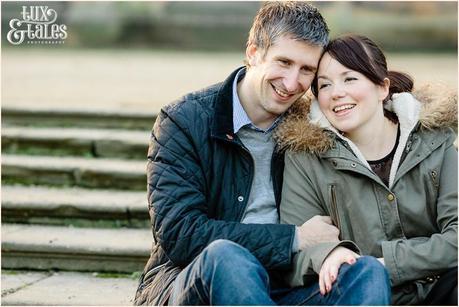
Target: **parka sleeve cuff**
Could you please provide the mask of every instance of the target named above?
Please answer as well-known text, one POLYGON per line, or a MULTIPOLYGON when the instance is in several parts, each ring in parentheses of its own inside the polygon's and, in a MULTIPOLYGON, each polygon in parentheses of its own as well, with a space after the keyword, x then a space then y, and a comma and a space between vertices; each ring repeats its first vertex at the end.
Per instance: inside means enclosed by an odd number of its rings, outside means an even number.
POLYGON ((382 252, 386 268, 389 273, 390 280, 392 286, 396 286, 402 283, 400 274, 398 270, 398 268, 396 264, 395 253, 395 249, 394 244, 396 244, 396 242, 392 241, 383 241, 381 244, 382 248, 382 252))

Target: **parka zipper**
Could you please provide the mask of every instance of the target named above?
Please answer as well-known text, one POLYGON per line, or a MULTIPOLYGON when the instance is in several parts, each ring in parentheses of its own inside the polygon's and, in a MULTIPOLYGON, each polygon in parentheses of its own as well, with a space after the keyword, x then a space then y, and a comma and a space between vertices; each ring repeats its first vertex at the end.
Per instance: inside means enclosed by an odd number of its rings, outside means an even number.
POLYGON ((437 174, 436 170, 431 170, 430 172, 430 176, 432 180, 433 184, 436 189, 438 189, 439 185, 437 179, 438 174, 437 174))
POLYGON ((340 231, 340 237, 341 235, 341 223, 338 211, 336 198, 335 185, 331 185, 330 187, 331 195, 331 211, 333 221, 337 227, 340 231))

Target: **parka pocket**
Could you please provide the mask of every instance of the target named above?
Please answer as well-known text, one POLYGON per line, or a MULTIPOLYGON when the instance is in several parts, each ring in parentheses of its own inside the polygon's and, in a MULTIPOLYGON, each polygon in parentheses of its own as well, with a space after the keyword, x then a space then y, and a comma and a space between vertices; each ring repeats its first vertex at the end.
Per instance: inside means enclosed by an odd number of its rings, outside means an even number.
POLYGON ((329 187, 330 210, 330 215, 333 222, 340 231, 340 239, 343 228, 342 230, 340 215, 339 215, 336 192, 336 185, 334 184, 330 184, 329 187))

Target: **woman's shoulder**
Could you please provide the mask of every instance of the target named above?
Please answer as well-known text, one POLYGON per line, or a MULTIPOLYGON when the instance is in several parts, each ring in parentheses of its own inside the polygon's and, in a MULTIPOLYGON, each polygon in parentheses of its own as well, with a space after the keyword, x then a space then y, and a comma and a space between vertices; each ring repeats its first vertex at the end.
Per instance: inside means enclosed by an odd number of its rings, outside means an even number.
POLYGON ((419 123, 417 132, 426 143, 436 147, 436 144, 445 143, 445 142, 449 145, 453 144, 457 138, 457 115, 458 111, 457 100, 457 92, 454 90, 442 84, 431 84, 422 86, 413 92, 413 94, 421 103, 421 109, 419 117, 419 123))
POLYGON ((425 131, 438 131, 438 133, 443 133, 451 128, 457 131, 457 113, 458 109, 457 102, 457 92, 454 90, 444 85, 438 84, 428 84, 430 85, 425 85, 414 91, 413 94, 421 103, 421 110, 419 118, 420 128, 425 131))

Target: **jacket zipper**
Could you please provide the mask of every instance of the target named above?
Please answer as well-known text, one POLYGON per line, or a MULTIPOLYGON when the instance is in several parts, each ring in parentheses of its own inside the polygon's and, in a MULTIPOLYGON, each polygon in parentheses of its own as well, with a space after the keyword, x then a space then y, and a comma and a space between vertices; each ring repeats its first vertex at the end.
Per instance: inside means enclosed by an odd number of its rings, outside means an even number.
POLYGON ((337 227, 340 231, 340 237, 341 235, 341 223, 340 218, 338 212, 337 203, 336 198, 335 185, 331 185, 331 206, 332 212, 331 212, 333 216, 332 218, 334 218, 334 221, 337 227))

